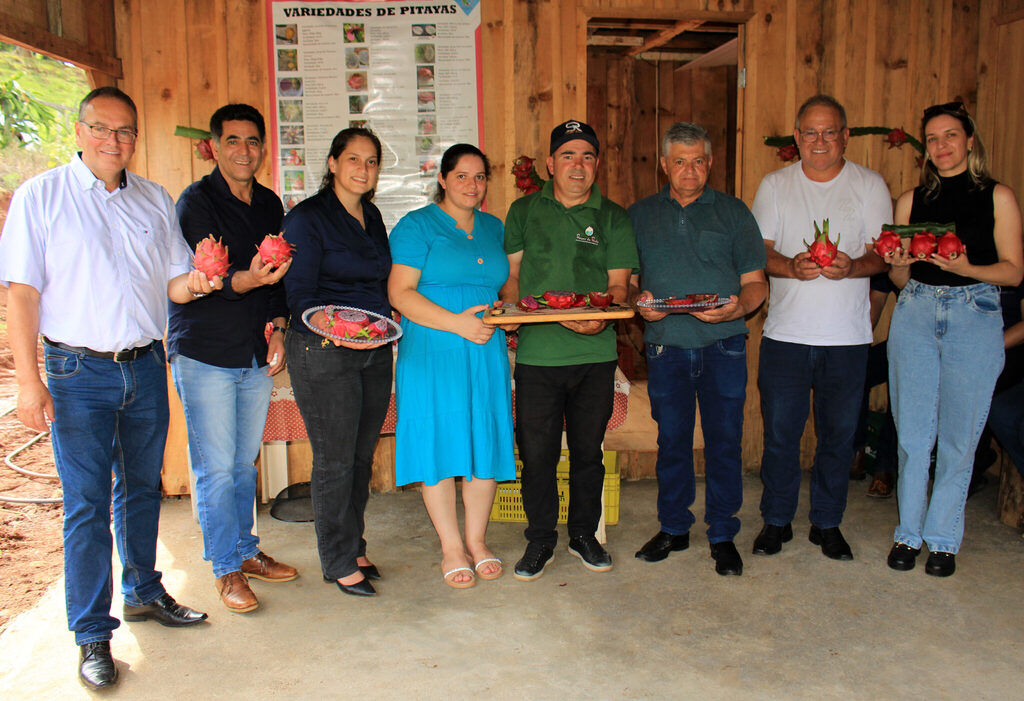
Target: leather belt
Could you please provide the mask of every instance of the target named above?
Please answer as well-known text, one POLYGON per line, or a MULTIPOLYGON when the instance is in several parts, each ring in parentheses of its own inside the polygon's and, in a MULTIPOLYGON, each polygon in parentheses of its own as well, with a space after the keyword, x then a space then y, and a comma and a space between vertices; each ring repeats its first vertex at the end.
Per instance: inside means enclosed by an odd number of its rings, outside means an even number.
POLYGON ((53 347, 75 353, 81 354, 92 357, 111 360, 115 362, 120 363, 132 361, 151 351, 157 341, 152 341, 145 346, 113 352, 101 352, 85 347, 77 347, 54 341, 44 336, 43 339, 44 343, 53 347))

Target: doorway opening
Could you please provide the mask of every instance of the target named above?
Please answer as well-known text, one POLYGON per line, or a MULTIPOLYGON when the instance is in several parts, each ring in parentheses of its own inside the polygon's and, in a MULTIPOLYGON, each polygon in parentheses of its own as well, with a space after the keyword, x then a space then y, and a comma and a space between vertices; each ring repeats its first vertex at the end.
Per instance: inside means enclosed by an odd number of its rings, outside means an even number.
POLYGON ((590 18, 587 25, 587 118, 601 139, 603 167, 598 181, 603 193, 625 206, 660 189, 667 182, 659 164, 661 135, 675 121, 695 122, 707 129, 711 138, 714 160, 709 186, 733 195, 737 190, 737 129, 740 95, 738 79, 742 62, 742 24, 734 21, 597 17, 590 18))

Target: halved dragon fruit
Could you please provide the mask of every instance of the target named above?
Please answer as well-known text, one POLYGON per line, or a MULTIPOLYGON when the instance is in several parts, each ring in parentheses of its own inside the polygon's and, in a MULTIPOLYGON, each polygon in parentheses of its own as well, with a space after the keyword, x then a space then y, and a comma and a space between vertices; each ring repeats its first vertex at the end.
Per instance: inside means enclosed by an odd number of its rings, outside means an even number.
POLYGON ((569 309, 575 305, 577 296, 573 291, 559 291, 548 291, 544 292, 543 297, 549 307, 555 309, 569 309))

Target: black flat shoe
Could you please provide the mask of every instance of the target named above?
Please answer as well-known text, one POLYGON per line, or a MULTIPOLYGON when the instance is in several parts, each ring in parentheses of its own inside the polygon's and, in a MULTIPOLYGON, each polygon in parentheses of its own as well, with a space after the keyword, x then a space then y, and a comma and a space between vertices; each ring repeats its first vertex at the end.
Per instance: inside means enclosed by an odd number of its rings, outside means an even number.
POLYGON ((80 655, 79 678, 82 684, 91 690, 101 690, 115 685, 118 679, 118 671, 110 651, 110 642, 106 640, 84 644, 80 646, 80 655))
POLYGON ((155 620, 163 625, 171 627, 180 627, 194 625, 208 618, 206 613, 196 611, 178 603, 166 592, 157 599, 150 603, 139 606, 124 605, 123 612, 124 621, 137 622, 147 620, 155 620))
POLYGON ((752 552, 758 555, 774 555, 781 551, 782 547, 782 543, 791 541, 793 537, 792 525, 788 523, 783 526, 779 526, 765 523, 761 530, 755 539, 752 552))
POLYGON ((350 585, 342 584, 340 581, 334 580, 340 590, 344 593, 355 596, 367 597, 376 596, 377 592, 368 579, 364 579, 350 585))
POLYGON ((920 548, 913 548, 905 543, 896 542, 892 547, 887 558, 887 563, 890 568, 900 571, 907 571, 912 570, 915 566, 917 556, 921 553, 920 548))
POLYGON ((371 564, 372 565, 364 566, 358 565, 359 570, 361 571, 366 579, 373 580, 377 580, 381 579, 381 575, 378 569, 375 565, 371 564))
POLYGON ((930 552, 926 561, 925 570, 928 575, 942 577, 946 577, 954 574, 956 568, 955 559, 955 554, 946 552, 930 552))
POLYGON ((660 530, 656 535, 649 540, 640 550, 635 553, 635 558, 650 562, 664 561, 671 552, 683 551, 689 547, 689 534, 673 535, 660 530))
POLYGON ((743 566, 742 560, 732 540, 710 544, 711 556, 715 561, 715 571, 720 575, 734 575, 738 576, 742 574, 743 566))
POLYGON ((812 544, 819 545, 823 554, 831 559, 845 561, 854 560, 853 555, 849 545, 845 540, 838 527, 822 529, 812 524, 809 532, 808 539, 812 544))

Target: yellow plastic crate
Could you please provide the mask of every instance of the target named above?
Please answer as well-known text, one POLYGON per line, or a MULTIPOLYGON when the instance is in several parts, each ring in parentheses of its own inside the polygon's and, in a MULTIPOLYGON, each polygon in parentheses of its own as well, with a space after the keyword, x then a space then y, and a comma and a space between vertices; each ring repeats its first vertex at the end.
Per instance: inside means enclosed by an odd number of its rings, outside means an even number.
MULTIPOLYGON (((522 504, 521 489, 521 481, 517 480, 510 482, 498 483, 490 517, 490 521, 507 522, 526 522, 527 520, 522 504)), ((604 512, 606 524, 611 525, 617 524, 619 515, 620 475, 617 469, 617 453, 613 451, 604 451, 605 455, 604 460, 606 471, 604 489, 604 512)), ((569 498, 569 488, 567 451, 563 451, 556 476, 559 501, 558 523, 567 523, 569 498)), ((520 473, 523 464, 517 460, 517 477, 520 473)))

